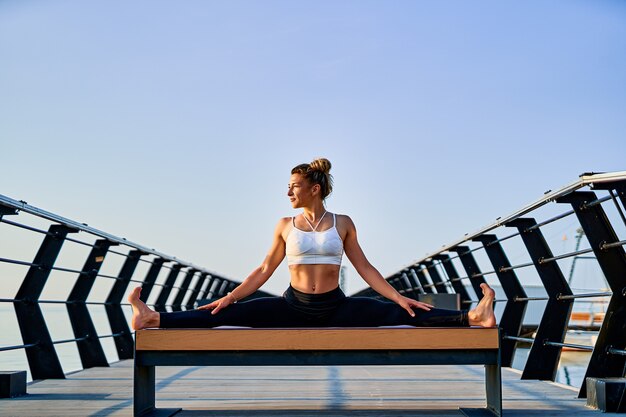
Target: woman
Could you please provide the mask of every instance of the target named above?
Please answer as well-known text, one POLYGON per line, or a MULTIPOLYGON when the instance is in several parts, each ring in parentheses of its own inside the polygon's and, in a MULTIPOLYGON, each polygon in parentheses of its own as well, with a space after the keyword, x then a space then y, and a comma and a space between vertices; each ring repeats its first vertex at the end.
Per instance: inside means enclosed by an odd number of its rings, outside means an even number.
POLYGON ((308 164, 303 164, 293 167, 287 193, 293 208, 303 208, 302 214, 281 219, 275 229, 273 243, 263 263, 256 269, 236 288, 225 296, 195 310, 167 313, 155 312, 139 299, 141 287, 134 288, 128 299, 133 308, 132 328, 136 330, 149 327, 175 328, 214 327, 223 325, 257 327, 361 327, 395 325, 434 326, 463 326, 474 325, 486 327, 496 326, 493 308, 494 291, 486 284, 482 284, 483 297, 475 309, 469 311, 446 310, 400 295, 367 260, 357 240, 356 228, 350 217, 327 212, 323 202, 332 190, 331 164, 327 159, 319 158, 308 164), (376 291, 392 302, 365 297, 346 297, 338 285, 341 259, 344 252, 361 277, 376 291), (236 303, 259 289, 268 279, 286 256, 291 277, 290 286, 281 297, 267 297, 236 303))

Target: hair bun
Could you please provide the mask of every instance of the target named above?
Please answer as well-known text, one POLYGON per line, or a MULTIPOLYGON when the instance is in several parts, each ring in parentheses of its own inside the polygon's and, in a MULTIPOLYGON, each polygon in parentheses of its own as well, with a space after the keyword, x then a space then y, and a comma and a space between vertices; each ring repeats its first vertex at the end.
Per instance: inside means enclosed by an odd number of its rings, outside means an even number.
POLYGON ((325 158, 318 158, 314 160, 309 164, 309 165, 311 169, 320 171, 328 175, 332 166, 329 160, 325 158))
POLYGON ((329 160, 325 158, 318 158, 307 164, 300 164, 292 169, 291 174, 298 174, 303 176, 311 185, 315 184, 319 184, 321 188, 321 196, 323 201, 332 191, 333 183, 332 175, 330 174, 331 164, 329 160))

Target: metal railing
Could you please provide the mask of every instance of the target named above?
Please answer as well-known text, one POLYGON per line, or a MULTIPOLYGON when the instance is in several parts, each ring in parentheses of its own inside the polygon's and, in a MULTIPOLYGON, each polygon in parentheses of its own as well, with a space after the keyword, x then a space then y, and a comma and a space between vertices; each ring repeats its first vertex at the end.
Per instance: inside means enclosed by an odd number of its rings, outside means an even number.
MULTIPOLYGON (((116 236, 13 199, 0 194, 0 229, 5 227, 29 233, 31 239, 36 236, 44 236, 33 260, 0 257, 0 266, 9 265, 24 269, 20 287, 13 298, 0 298, 0 303, 13 304, 22 339, 22 344, 0 345, 0 352, 24 350, 33 380, 66 377, 56 349, 58 345, 75 343, 83 368, 109 365, 101 343, 101 339, 113 339, 119 360, 133 358, 133 338, 123 308, 129 304, 121 302, 131 282, 142 286, 141 299, 147 303, 154 290, 152 306, 158 311, 177 311, 195 308, 198 300, 219 298, 237 286, 238 282, 178 258, 116 236), (57 340, 53 340, 41 308, 43 304, 65 305, 74 337, 57 340), (65 299, 40 299, 52 272, 75 275, 72 289, 65 299), (66 244, 90 249, 81 269, 57 265, 57 260, 66 244), (96 330, 88 306, 104 306, 111 331, 106 334, 99 334, 96 330), (103 280, 109 281, 112 285, 105 301, 87 301, 93 287, 103 280), (117 276, 100 272, 112 255, 121 258, 122 264, 117 276), (139 276, 138 263, 145 263, 148 269, 145 275, 139 276), (73 233, 81 233, 85 238, 79 239, 69 237, 73 233), (33 223, 45 223, 49 229, 43 229, 33 223), (19 215, 20 221, 9 220, 9 216, 13 218, 19 215), (110 250, 117 245, 120 250, 110 250), (159 282, 160 275, 166 277, 159 282)), ((250 297, 268 295, 261 290, 250 297)), ((0 239, 7 235, 6 230, 0 230, 0 239)), ((12 320, 8 316, 1 320, 12 320)))
MULTIPOLYGON (((521 379, 555 380, 562 348, 568 348, 592 352, 585 377, 624 377, 626 361, 626 256, 624 251, 625 239, 619 238, 616 229, 623 232, 626 221, 626 171, 598 174, 590 173, 581 175, 577 181, 557 191, 549 191, 536 201, 509 215, 497 218, 495 222, 431 253, 386 278, 391 285, 406 296, 417 298, 422 294, 457 293, 464 308, 468 308, 482 298, 481 284, 487 275, 495 275, 507 298, 496 300, 496 305, 506 303, 498 321, 502 336, 502 366, 511 366, 518 342, 531 345, 521 379), (591 298, 609 300, 594 346, 565 342, 574 302, 591 302, 591 298), (610 290, 578 293, 574 294, 559 265, 560 260, 592 259, 602 272, 610 290), (543 233, 543 229, 565 219, 578 222, 588 241, 589 248, 555 255, 543 233), (546 306, 533 338, 522 334, 527 304, 532 301, 546 301, 546 306), (537 274, 547 295, 539 297, 528 297, 518 276, 521 272, 537 274), (531 261, 511 265, 503 244, 517 244, 531 261), (538 223, 534 218, 549 206, 569 208, 538 223), (489 263, 488 272, 483 272, 478 261, 479 255, 483 257, 483 264, 489 263), (613 224, 606 212, 614 209, 613 224), (464 277, 458 273, 458 263, 465 270, 464 277), (510 233, 507 228, 517 229, 516 233, 510 233), (471 298, 470 292, 474 292, 476 300, 471 298)), ((353 295, 381 297, 369 288, 353 295)), ((584 379, 578 395, 586 397, 586 387, 584 379)))

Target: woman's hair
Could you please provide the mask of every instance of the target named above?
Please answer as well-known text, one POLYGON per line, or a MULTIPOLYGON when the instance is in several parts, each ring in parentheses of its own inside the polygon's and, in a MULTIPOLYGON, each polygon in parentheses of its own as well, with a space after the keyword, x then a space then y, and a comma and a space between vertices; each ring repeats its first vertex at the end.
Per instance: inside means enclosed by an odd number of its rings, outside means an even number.
POLYGON ((308 164, 302 164, 298 165, 292 169, 291 174, 299 174, 309 181, 310 185, 319 184, 321 189, 322 200, 325 200, 332 191, 333 181, 331 173, 330 175, 331 164, 329 160, 325 158, 318 158, 308 164))

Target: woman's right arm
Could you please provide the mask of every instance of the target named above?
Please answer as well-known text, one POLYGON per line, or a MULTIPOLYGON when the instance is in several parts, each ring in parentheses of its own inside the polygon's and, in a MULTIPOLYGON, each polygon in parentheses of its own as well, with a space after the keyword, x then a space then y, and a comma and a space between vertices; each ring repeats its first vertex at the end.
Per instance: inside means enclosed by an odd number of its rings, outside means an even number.
POLYGON ((283 237, 283 232, 285 228, 289 223, 291 218, 283 218, 278 223, 275 229, 272 245, 269 252, 260 266, 253 270, 245 280, 231 292, 227 295, 206 305, 199 307, 199 309, 211 309, 213 314, 217 314, 220 310, 237 301, 244 298, 258 290, 270 277, 285 257, 285 241, 283 237))

